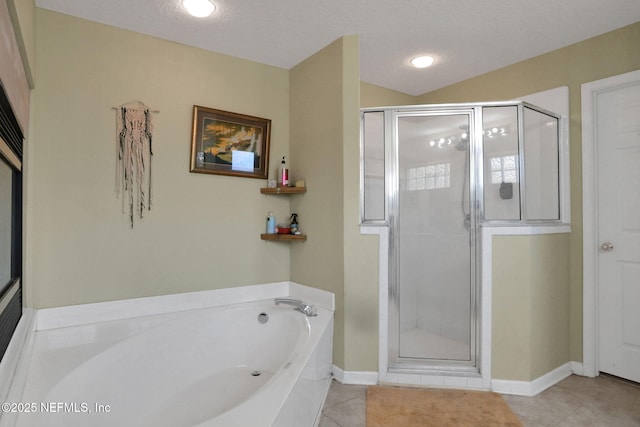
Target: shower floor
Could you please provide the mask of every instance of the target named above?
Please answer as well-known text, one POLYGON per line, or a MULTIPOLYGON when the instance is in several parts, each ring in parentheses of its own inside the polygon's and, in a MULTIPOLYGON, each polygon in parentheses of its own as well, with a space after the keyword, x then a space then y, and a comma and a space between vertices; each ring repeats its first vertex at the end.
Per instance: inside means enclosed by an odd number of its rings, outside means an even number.
POLYGON ((470 356, 470 347, 469 343, 457 341, 440 335, 430 331, 418 328, 415 328, 400 332, 400 357, 428 359, 463 360, 469 360, 470 356))

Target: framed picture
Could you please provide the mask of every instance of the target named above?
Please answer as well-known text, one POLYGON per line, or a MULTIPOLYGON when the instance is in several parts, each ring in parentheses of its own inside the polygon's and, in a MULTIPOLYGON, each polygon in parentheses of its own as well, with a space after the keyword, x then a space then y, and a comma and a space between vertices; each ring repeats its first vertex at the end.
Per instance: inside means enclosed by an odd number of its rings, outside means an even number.
POLYGON ((252 178, 267 179, 268 173, 268 168, 271 120, 247 115, 213 109, 194 105, 193 110, 193 121, 190 168, 190 172, 227 175, 252 178))

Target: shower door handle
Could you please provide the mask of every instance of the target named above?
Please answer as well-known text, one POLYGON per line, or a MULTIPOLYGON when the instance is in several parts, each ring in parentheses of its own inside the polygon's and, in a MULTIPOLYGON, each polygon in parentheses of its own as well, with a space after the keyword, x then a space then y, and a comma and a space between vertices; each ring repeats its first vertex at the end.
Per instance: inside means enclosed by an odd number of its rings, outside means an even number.
POLYGON ((603 251, 607 252, 611 252, 614 248, 614 245, 610 242, 603 242, 600 247, 603 251))

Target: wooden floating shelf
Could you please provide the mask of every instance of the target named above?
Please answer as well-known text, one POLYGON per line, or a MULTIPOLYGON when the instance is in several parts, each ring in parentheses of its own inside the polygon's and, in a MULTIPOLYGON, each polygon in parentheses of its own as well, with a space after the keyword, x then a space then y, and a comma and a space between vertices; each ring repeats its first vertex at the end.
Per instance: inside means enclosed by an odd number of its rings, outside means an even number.
POLYGON ((308 236, 302 234, 298 235, 286 234, 261 234, 260 236, 262 240, 269 241, 306 241, 308 236))
POLYGON ((280 195, 291 194, 302 194, 306 192, 306 187, 278 187, 274 188, 261 188, 260 191, 263 194, 271 194, 275 195, 282 194, 280 195))

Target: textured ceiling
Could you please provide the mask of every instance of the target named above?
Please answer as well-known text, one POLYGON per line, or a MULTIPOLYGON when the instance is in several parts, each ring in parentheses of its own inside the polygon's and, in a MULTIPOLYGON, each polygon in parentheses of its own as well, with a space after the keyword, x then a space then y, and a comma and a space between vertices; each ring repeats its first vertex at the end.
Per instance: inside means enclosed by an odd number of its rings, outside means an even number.
POLYGON ((571 44, 640 21, 640 0, 318 0, 214 0, 217 10, 209 18, 194 18, 186 14, 178 0, 35 0, 39 7, 221 53, 287 69, 291 68, 341 36, 359 34, 361 53, 361 80, 412 95, 419 95, 571 44), (412 68, 407 61, 418 54, 429 54, 437 59, 431 68, 420 70, 412 68))

